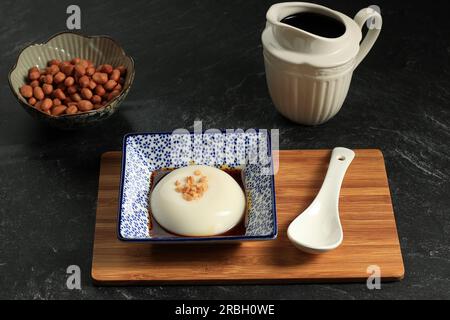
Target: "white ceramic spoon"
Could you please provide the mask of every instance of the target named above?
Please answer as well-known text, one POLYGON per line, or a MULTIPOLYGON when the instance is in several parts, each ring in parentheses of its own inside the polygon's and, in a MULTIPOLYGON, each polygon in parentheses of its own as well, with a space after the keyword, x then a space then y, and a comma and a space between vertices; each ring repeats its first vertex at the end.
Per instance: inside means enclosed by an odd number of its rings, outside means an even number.
POLYGON ((306 252, 315 254, 322 253, 335 249, 343 242, 343 233, 340 221, 338 208, 340 191, 343 179, 349 166, 355 157, 355 153, 351 150, 344 148, 335 148, 332 153, 328 170, 322 186, 317 196, 310 206, 291 223, 287 233, 290 240, 296 247, 306 252))

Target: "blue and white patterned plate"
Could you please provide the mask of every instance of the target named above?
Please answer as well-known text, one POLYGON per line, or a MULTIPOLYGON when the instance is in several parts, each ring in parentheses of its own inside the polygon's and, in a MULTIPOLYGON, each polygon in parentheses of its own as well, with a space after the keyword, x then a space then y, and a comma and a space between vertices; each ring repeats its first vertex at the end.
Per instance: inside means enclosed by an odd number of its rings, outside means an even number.
POLYGON ((265 130, 258 130, 250 129, 246 131, 240 130, 209 130, 202 133, 191 133, 183 130, 170 133, 154 133, 132 134, 126 135, 124 139, 118 222, 118 236, 120 240, 127 241, 150 242, 186 242, 266 240, 277 238, 277 226, 271 141, 269 133, 265 130), (218 167, 242 168, 244 173, 244 182, 246 194, 249 201, 249 207, 245 231, 242 235, 199 237, 184 237, 168 234, 154 234, 149 229, 150 220, 149 215, 149 199, 151 175, 153 171, 165 168, 177 168, 186 166, 193 163, 218 167))

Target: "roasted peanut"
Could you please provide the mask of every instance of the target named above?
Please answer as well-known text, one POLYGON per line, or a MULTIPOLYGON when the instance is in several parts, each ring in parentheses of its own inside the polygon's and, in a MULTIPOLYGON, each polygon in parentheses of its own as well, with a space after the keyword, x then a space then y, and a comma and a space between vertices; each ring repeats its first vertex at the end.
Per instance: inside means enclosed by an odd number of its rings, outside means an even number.
POLYGON ((96 71, 94 67, 90 67, 86 68, 86 75, 91 77, 96 71))
POLYGON ((53 82, 53 76, 50 74, 46 75, 43 79, 43 82, 47 84, 52 84, 53 82))
POLYGON ((54 79, 53 79, 56 84, 62 83, 66 79, 66 75, 64 73, 60 72, 58 72, 54 77, 54 79))
POLYGON ((86 69, 89 67, 90 63, 88 60, 82 59, 81 59, 79 64, 85 68, 86 69))
POLYGON ((72 64, 74 65, 78 64, 81 60, 80 58, 73 58, 71 61, 72 64))
POLYGON ((20 91, 21 95, 25 98, 31 98, 33 95, 33 87, 29 85, 23 85, 20 89, 20 91))
POLYGON ((41 75, 39 70, 37 70, 34 68, 32 68, 29 73, 29 80, 34 81, 32 80, 37 80, 39 79, 41 75))
POLYGON ((101 72, 109 74, 111 74, 113 70, 113 67, 112 66, 108 64, 104 64, 101 70, 101 72))
POLYGON ((34 80, 30 82, 30 86, 33 88, 39 86, 40 84, 39 80, 34 80))
POLYGON ((90 101, 86 100, 83 100, 78 103, 79 110, 84 111, 91 111, 93 109, 93 105, 90 101))
POLYGON ((71 95, 71 99, 76 102, 81 102, 79 101, 83 100, 81 96, 79 95, 81 94, 76 93, 71 95))
POLYGON ((33 106, 37 103, 37 100, 33 97, 32 97, 28 99, 28 103, 33 106))
POLYGON ((63 105, 58 105, 60 106, 56 106, 52 108, 51 112, 53 116, 59 116, 65 113, 67 109, 67 107, 63 105))
POLYGON ((97 85, 95 81, 91 80, 90 81, 88 88, 92 90, 93 90, 95 89, 97 85))
POLYGON ((42 89, 45 95, 50 95, 53 91, 53 86, 50 84, 45 83, 42 87, 42 89))
POLYGON ((100 104, 101 104, 102 100, 103 99, 99 96, 97 95, 93 95, 95 96, 92 96, 91 101, 94 105, 95 108, 95 105, 100 104))
POLYGON ((102 85, 98 85, 95 89, 96 96, 97 95, 101 97, 103 97, 106 93, 106 91, 102 85))
POLYGON ((49 67, 53 65, 57 65, 57 66, 61 64, 61 61, 56 59, 52 59, 54 60, 51 60, 48 64, 49 67))
POLYGON ((89 86, 90 82, 90 81, 89 77, 85 76, 83 76, 78 80, 80 81, 78 81, 81 87, 81 88, 85 88, 89 86))
POLYGON ((110 80, 113 80, 117 82, 120 80, 120 75, 121 75, 119 70, 118 69, 114 69, 111 74, 110 76, 110 80))
POLYGON ((69 94, 73 94, 77 92, 78 90, 77 86, 74 85, 67 88, 68 95, 69 94))
POLYGON ((67 76, 68 76, 72 75, 74 68, 74 66, 73 65, 68 63, 69 64, 66 64, 61 67, 61 71, 67 76))
POLYGON ((54 76, 58 73, 60 72, 60 70, 58 66, 56 65, 52 65, 47 68, 46 69, 46 73, 51 75, 54 76))
POLYGON ((77 106, 73 105, 72 105, 68 107, 65 112, 66 112, 66 114, 70 115, 75 114, 79 111, 78 110, 77 106))
POLYGON ((66 87, 70 87, 74 85, 75 81, 76 80, 72 77, 70 76, 66 78, 64 82, 64 83, 66 87))
POLYGON ((68 65, 71 64, 69 61, 62 61, 58 66, 62 72, 63 67, 68 65))
POLYGON ((76 75, 81 77, 85 75, 86 73, 86 67, 82 66, 84 65, 78 64, 76 65, 75 66, 75 73, 76 75))
POLYGON ((53 104, 54 106, 58 106, 62 104, 61 100, 56 98, 54 99, 53 100, 53 104))
POLYGON ((41 110, 43 111, 47 111, 51 109, 53 105, 53 101, 51 99, 47 98, 43 100, 41 106, 41 110))
POLYGON ((53 92, 53 96, 58 99, 63 100, 67 99, 66 98, 66 96, 63 91, 64 90, 59 89, 57 89, 53 92))
POLYGON ((81 91, 81 94, 84 99, 89 100, 93 97, 93 94, 91 90, 87 88, 83 88, 81 91))
POLYGON ((45 95, 41 87, 38 86, 33 89, 33 93, 34 97, 38 100, 43 100, 45 96, 45 95))
POLYGON ((109 80, 104 86, 105 89, 109 91, 111 91, 117 86, 117 82, 113 80, 109 80))
POLYGON ((107 99, 109 101, 113 100, 115 98, 120 95, 120 91, 112 91, 112 92, 108 94, 107 99))
POLYGON ((93 77, 92 77, 94 81, 98 84, 104 85, 105 84, 108 82, 108 75, 105 73, 95 72, 97 73, 94 73, 93 77))

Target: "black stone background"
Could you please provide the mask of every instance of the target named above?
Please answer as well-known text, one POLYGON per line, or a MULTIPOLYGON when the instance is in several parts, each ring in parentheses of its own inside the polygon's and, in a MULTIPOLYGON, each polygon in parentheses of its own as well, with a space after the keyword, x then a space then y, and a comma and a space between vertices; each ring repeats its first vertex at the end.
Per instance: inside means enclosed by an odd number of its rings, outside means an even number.
MULTIPOLYGON (((450 26, 447 2, 377 1, 384 18, 383 31, 376 45, 355 73, 348 97, 340 113, 327 124, 317 127, 299 126, 285 119, 274 109, 266 87, 260 36, 265 24, 265 13, 272 2, 259 0, 233 1, 94 1, 78 0, 82 10, 82 32, 88 34, 107 34, 118 40, 136 60, 137 70, 135 84, 119 113, 99 127, 77 132, 62 132, 43 127, 22 111, 10 92, 7 82, 7 74, 21 49, 28 44, 44 41, 54 33, 65 30, 66 11, 69 1, 0 1, 0 298, 25 299, 99 299, 234 298, 315 299, 450 298, 450 201, 449 170, 450 26), (276 128, 280 130, 281 149, 315 149, 342 146, 353 148, 380 148, 385 156, 407 276, 402 282, 384 284, 380 291, 369 291, 364 284, 255 285, 235 286, 164 286, 125 288, 98 288, 91 285, 90 274, 100 156, 103 152, 121 149, 123 135, 130 132, 149 131, 170 131, 179 127, 192 128, 194 120, 202 120, 205 128, 276 128), (65 285, 67 265, 78 264, 82 270, 82 291, 68 291, 65 285)), ((369 1, 335 1, 319 2, 354 17, 359 9, 374 3, 369 1)))

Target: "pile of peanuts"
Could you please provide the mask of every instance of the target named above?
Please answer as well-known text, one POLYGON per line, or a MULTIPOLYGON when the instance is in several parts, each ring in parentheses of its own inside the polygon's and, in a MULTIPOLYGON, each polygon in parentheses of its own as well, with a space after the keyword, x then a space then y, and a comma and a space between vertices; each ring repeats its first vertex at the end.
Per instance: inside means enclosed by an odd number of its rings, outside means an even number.
POLYGON ((184 200, 189 201, 197 200, 201 198, 208 189, 208 178, 202 175, 201 171, 197 170, 194 172, 194 176, 188 176, 185 180, 185 184, 179 181, 175 181, 176 192, 181 193, 184 200), (198 178, 196 182, 196 177, 198 178))
POLYGON ((48 67, 42 70, 36 67, 31 68, 28 73, 27 83, 20 88, 20 93, 28 102, 33 107, 53 116, 69 115, 86 112, 104 107, 110 101, 121 94, 127 70, 124 66, 119 66, 115 68, 108 64, 101 65, 96 67, 91 61, 75 58, 70 61, 66 61, 52 60, 48 63, 48 67))

